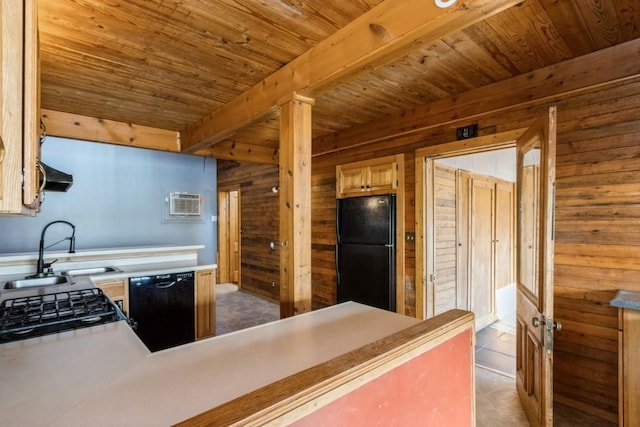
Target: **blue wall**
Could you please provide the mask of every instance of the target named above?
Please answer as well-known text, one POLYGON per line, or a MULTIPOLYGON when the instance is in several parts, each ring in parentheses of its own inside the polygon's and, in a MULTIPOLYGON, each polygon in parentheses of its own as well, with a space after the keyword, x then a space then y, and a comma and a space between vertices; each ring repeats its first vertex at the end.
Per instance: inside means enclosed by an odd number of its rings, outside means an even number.
MULTIPOLYGON (((217 249, 217 230, 212 218, 216 211, 216 159, 81 141, 48 137, 42 147, 42 160, 50 166, 73 175, 74 183, 67 192, 47 192, 41 211, 36 217, 0 217, 0 254, 37 251, 41 231, 46 224, 54 220, 66 220, 76 225, 76 249, 84 249, 160 245, 205 245, 198 255, 201 262, 214 263, 217 249), (200 193, 204 199, 201 221, 171 221, 165 199, 169 192, 181 192, 200 193)), ((47 230, 46 246, 68 235, 69 230, 66 226, 56 224, 47 230)), ((65 243, 61 243, 50 250, 65 250, 65 243)))

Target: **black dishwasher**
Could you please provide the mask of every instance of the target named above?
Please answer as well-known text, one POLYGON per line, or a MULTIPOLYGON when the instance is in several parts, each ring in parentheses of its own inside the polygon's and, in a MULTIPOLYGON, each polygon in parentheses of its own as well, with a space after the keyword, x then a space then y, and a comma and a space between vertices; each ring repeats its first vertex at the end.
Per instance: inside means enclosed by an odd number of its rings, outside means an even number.
POLYGON ((195 325, 194 272, 189 272, 129 278, 129 311, 130 323, 134 328, 135 332, 149 350, 153 352, 195 341, 195 325))

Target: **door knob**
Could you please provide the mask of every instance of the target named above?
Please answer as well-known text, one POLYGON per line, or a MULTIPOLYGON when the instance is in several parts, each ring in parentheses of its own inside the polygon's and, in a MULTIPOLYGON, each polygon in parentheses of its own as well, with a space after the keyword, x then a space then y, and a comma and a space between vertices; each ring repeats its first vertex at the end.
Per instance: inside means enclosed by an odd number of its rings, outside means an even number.
POLYGON ((532 325, 535 327, 539 327, 541 323, 541 320, 537 317, 533 317, 532 320, 532 325))
POLYGON ((554 320, 553 325, 553 329, 557 330, 555 331, 560 331, 562 328, 562 326, 560 322, 555 322, 554 320))

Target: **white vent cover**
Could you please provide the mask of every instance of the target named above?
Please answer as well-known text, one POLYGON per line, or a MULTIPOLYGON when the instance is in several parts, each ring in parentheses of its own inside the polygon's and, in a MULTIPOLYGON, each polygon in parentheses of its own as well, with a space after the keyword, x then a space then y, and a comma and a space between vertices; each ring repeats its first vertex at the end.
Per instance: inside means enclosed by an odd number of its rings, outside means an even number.
POLYGON ((200 216, 201 213, 200 208, 200 194, 179 192, 170 192, 170 215, 175 216, 200 216))

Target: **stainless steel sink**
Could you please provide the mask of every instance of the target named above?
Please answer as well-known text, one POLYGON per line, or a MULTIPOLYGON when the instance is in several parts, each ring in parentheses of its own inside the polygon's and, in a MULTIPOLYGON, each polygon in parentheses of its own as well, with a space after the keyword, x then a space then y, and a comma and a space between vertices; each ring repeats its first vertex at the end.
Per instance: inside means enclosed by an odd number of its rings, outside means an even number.
POLYGON ((37 287, 55 285, 73 284, 74 283, 71 277, 64 275, 56 275, 54 276, 50 276, 39 278, 29 278, 10 281, 5 283, 4 289, 17 289, 33 287, 37 287))
POLYGON ((115 267, 109 266, 104 267, 95 267, 83 268, 68 270, 64 271, 63 274, 72 276, 91 275, 101 274, 108 273, 117 272, 121 272, 121 270, 115 267))

